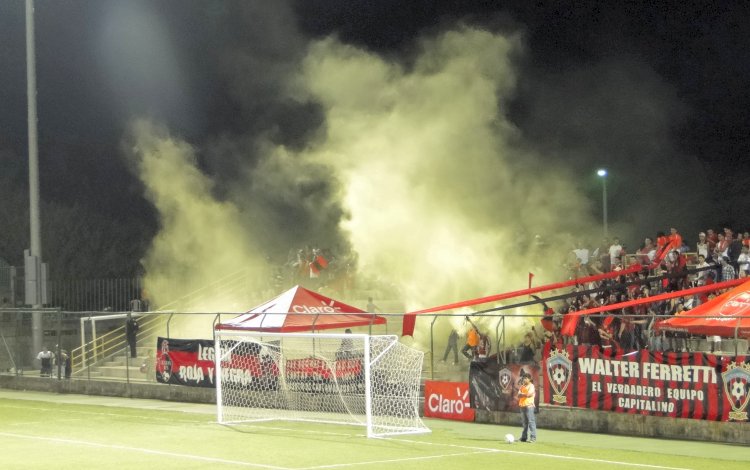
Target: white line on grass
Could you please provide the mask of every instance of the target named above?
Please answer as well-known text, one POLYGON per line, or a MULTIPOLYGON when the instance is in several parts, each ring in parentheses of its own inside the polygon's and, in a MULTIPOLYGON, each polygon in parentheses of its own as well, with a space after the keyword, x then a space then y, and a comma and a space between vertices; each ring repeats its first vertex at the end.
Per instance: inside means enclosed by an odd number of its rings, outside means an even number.
POLYGON ((438 446, 443 446, 490 452, 515 454, 531 456, 547 457, 548 458, 590 462, 606 464, 647 468, 671 470, 689 470, 691 469, 680 467, 673 467, 649 464, 635 463, 582 457, 568 456, 556 454, 550 454, 534 452, 515 451, 511 450, 485 448, 470 446, 464 446, 456 444, 448 444, 393 438, 387 438, 390 440, 407 443, 438 446))
POLYGON ((397 459, 393 459, 347 463, 325 465, 299 468, 294 470, 310 470, 332 468, 342 468, 366 465, 371 465, 375 464, 380 465, 392 463, 415 461, 421 461, 447 458, 452 457, 460 457, 479 454, 496 452, 496 449, 487 449, 483 451, 466 452, 428 456, 422 457, 413 457, 397 459))
POLYGON ((61 444, 85 446, 116 450, 120 450, 136 452, 161 456, 165 456, 206 462, 227 464, 276 470, 292 470, 284 467, 260 464, 195 455, 155 450, 150 449, 117 445, 105 444, 88 441, 49 437, 44 437, 2 432, 0 432, 0 436, 22 439, 34 440, 61 444))

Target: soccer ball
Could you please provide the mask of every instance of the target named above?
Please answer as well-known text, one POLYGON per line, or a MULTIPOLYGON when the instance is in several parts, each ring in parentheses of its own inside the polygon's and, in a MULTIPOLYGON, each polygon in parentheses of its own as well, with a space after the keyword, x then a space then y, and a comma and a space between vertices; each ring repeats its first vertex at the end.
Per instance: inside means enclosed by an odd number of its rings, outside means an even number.
POLYGON ((505 437, 506 442, 510 444, 514 443, 515 439, 513 435, 511 434, 506 434, 505 437))

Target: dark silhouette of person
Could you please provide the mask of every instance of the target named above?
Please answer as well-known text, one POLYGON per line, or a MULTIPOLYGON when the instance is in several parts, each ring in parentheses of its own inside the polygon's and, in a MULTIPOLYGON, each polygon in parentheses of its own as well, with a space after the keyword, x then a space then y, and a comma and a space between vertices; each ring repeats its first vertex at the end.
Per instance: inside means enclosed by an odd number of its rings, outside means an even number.
POLYGON ((137 334, 139 330, 139 326, 137 320, 133 316, 129 314, 125 325, 126 329, 126 336, 130 349, 131 358, 137 358, 136 346, 137 338, 137 334))

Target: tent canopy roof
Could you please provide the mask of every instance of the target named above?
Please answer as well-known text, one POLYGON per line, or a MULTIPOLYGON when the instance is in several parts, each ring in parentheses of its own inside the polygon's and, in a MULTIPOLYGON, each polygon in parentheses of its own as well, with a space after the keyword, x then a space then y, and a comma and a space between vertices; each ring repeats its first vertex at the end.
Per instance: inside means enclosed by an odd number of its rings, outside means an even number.
POLYGON ((750 280, 729 291, 710 300, 709 301, 679 315, 659 323, 656 328, 670 331, 679 331, 697 335, 732 337, 736 334, 740 337, 750 338, 750 280))
POLYGON ((362 310, 335 300, 300 286, 295 287, 237 317, 217 325, 216 330, 236 330, 278 332, 303 332, 385 324, 387 320, 383 317, 369 313, 362 310))

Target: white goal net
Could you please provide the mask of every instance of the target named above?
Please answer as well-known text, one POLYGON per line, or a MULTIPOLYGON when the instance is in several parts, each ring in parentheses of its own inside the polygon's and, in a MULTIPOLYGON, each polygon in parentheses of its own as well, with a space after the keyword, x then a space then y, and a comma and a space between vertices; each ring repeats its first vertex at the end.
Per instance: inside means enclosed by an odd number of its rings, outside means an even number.
POLYGON ((367 437, 429 432, 419 416, 420 380, 424 353, 398 343, 398 338, 392 335, 372 336, 361 334, 266 333, 238 331, 216 331, 217 411, 219 423, 229 424, 268 420, 306 421, 367 426, 367 437))

